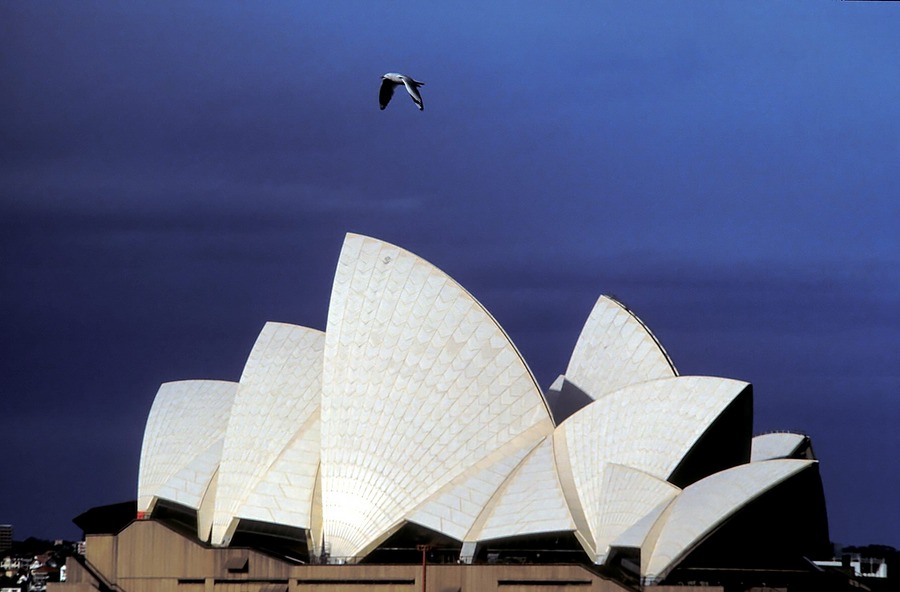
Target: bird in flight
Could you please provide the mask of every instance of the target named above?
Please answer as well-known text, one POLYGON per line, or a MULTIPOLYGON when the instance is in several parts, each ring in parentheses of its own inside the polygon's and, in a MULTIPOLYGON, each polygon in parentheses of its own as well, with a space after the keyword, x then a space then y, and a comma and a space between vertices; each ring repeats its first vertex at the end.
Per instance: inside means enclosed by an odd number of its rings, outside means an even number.
POLYGON ((393 96, 394 88, 400 84, 404 85, 411 98, 420 111, 424 109, 423 102, 417 87, 423 86, 424 83, 415 80, 411 77, 396 73, 387 73, 382 76, 382 81, 379 94, 379 101, 381 110, 384 110, 393 96))

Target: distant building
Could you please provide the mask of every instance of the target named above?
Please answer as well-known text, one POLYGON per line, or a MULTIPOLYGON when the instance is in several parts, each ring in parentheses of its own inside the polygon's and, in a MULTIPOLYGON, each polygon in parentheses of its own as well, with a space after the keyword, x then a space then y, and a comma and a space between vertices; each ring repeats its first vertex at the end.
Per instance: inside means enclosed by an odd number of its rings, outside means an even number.
POLYGON ((750 582, 796 586, 798 579, 827 577, 805 558, 820 557, 829 550, 826 512, 818 465, 808 438, 794 433, 752 437, 752 385, 732 379, 680 375, 659 341, 633 312, 613 298, 599 297, 577 341, 565 373, 544 393, 509 337, 482 305, 443 272, 407 251, 372 238, 348 234, 338 262, 325 332, 281 323, 265 324, 237 383, 209 380, 170 382, 161 385, 146 423, 135 502, 94 509, 75 519, 85 533, 87 556, 70 565, 62 591, 88 585, 133 591, 222 589, 239 584, 249 590, 358 590, 361 584, 386 590, 425 589, 426 580, 438 590, 572 589, 615 591, 638 585, 744 585, 750 582))
POLYGON ((873 578, 884 579, 888 578, 888 562, 886 558, 872 557, 868 557, 858 553, 841 554, 840 558, 832 560, 816 560, 815 564, 822 567, 839 568, 851 573, 856 577, 863 578, 873 578))
POLYGON ((26 572, 30 569, 32 561, 32 556, 5 555, 0 562, 0 572, 7 577, 12 577, 21 572, 26 572))
POLYGON ((0 524, 0 552, 8 550, 12 548, 13 534, 13 526, 9 524, 0 524))
POLYGON ((49 582, 60 582, 60 568, 45 564, 31 571, 33 582, 33 592, 40 592, 46 589, 49 582))

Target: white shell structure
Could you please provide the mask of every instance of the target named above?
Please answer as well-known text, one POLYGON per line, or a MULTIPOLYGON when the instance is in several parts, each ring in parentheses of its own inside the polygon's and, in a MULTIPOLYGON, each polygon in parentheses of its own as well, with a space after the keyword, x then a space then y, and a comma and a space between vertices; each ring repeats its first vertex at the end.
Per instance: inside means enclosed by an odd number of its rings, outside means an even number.
POLYGON ((652 581, 664 577, 679 561, 716 528, 741 509, 764 493, 817 463, 816 461, 783 459, 745 464, 717 473, 699 481, 686 488, 663 513, 643 544, 641 550, 642 575, 652 581))
POLYGON ((238 383, 210 380, 188 380, 165 383, 160 386, 149 414, 143 439, 138 482, 138 512, 147 512, 152 509, 157 499, 165 499, 198 510, 220 460, 225 429, 238 383))
POLYGON ((681 376, 647 382, 626 387, 597 400, 572 416, 559 427, 554 437, 566 439, 567 460, 576 479, 597 479, 593 467, 600 462, 610 462, 630 466, 665 481, 713 421, 750 385, 741 381, 713 377, 681 376))
POLYGON ((471 539, 478 519, 485 514, 485 508, 500 487, 529 452, 533 449, 533 445, 527 445, 507 453, 495 455, 485 460, 485 468, 474 467, 451 482, 410 514, 408 520, 462 541, 471 539))
POLYGON ((322 408, 322 478, 324 531, 333 556, 362 556, 402 524, 403 518, 421 502, 498 450, 513 451, 553 430, 552 420, 540 389, 515 347, 497 323, 473 297, 437 268, 400 248, 378 240, 351 234, 346 237, 335 275, 326 330, 322 408))
POLYGON ((755 462, 783 458, 793 458, 798 451, 806 443, 808 439, 806 435, 786 432, 780 432, 760 435, 753 438, 751 442, 752 446, 751 451, 751 462, 755 462))
POLYGON ((485 510, 485 514, 477 528, 466 538, 478 542, 509 537, 573 531, 575 526, 557 475, 552 436, 548 437, 528 455, 498 491, 485 510))
POLYGON ((217 483, 212 529, 212 544, 228 544, 241 517, 305 528, 310 526, 311 501, 318 465, 319 431, 318 416, 321 399, 323 332, 287 324, 269 322, 264 326, 245 365, 229 419, 217 483), (267 503, 277 497, 281 500, 276 504, 267 503), (298 458, 297 452, 311 453, 298 458))
POLYGON ((613 541, 630 527, 655 509, 664 505, 676 497, 680 489, 665 481, 633 468, 615 463, 604 463, 596 470, 600 475, 600 485, 595 492, 594 501, 597 506, 583 506, 588 530, 580 527, 576 534, 595 563, 603 563, 613 541))
POLYGON ((501 327, 476 299, 435 266, 398 247, 376 239, 348 233, 337 263, 325 332, 284 323, 266 323, 253 346, 238 383, 197 379, 161 385, 146 422, 138 483, 138 513, 146 517, 167 503, 196 511, 198 539, 227 547, 238 533, 279 537, 299 546, 304 537, 310 561, 354 562, 377 550, 391 550, 382 543, 430 533, 439 541, 458 540, 461 561, 475 561, 480 552, 525 541, 556 540, 569 547, 577 538, 591 563, 629 561, 640 550, 643 577, 663 578, 709 534, 760 494, 811 465, 805 460, 766 460, 812 456, 809 439, 796 434, 770 434, 753 439, 751 461, 750 384, 725 378, 678 376, 664 349, 635 315, 612 298, 600 297, 582 331, 566 371, 547 392, 563 421, 556 426, 546 401, 525 361, 501 327))
POLYGON ((237 512, 235 517, 308 529, 313 528, 313 495, 318 474, 320 442, 320 414, 316 409, 298 429, 298 433, 284 449, 273 464, 257 482, 237 512))
POLYGON ((573 350, 566 372, 565 377, 594 399, 629 385, 650 380, 673 377, 678 374, 666 351, 640 319, 619 302, 607 296, 601 296, 596 302, 585 324, 573 350))
POLYGON ((721 378, 685 376, 645 382, 620 389, 597 400, 567 419, 554 433, 557 444, 557 462, 569 504, 578 527, 576 534, 587 552, 599 562, 605 558, 609 544, 635 521, 675 494, 679 488, 665 482, 710 425, 748 387, 747 383, 721 378))

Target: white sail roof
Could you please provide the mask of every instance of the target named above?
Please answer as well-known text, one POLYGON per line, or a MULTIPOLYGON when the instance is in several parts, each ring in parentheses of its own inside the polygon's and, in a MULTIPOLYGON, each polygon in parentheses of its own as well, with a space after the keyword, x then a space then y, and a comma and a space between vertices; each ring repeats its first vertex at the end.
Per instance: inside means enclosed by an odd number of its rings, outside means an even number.
POLYGON ((491 455, 449 483, 410 514, 408 520, 454 538, 461 541, 471 539, 471 533, 479 517, 483 515, 485 507, 500 487, 529 452, 534 448, 534 444, 530 442, 520 448, 501 455, 491 455))
POLYGON ((687 487, 661 515, 659 524, 642 544, 642 575, 654 581, 662 578, 708 535, 730 517, 761 495, 816 463, 810 460, 791 460, 781 459, 744 464, 709 476, 687 487))
POLYGON ((782 432, 759 435, 753 438, 751 442, 751 462, 756 462, 781 458, 791 458, 797 451, 807 440, 807 436, 801 434, 782 432))
POLYGON ((224 438, 219 438, 201 452, 156 490, 155 497, 168 500, 195 509, 199 509, 208 491, 209 484, 216 472, 221 456, 224 442, 224 438))
POLYGON ((334 556, 355 556, 365 552, 399 526, 404 517, 420 503, 498 448, 514 450, 553 431, 552 421, 541 392, 520 355, 498 324, 472 296, 437 268, 414 255, 382 241, 351 234, 346 237, 336 271, 327 324, 322 409, 322 474, 324 530, 334 556))
MULTIPOLYGON (((218 545, 228 544, 242 512, 257 519, 287 519, 291 525, 309 527, 310 499, 305 493, 299 500, 288 496, 279 503, 289 507, 283 510, 262 505, 261 497, 276 495, 282 485, 288 485, 285 469, 298 469, 291 477, 302 490, 312 492, 318 463, 318 415, 321 397, 322 355, 325 338, 321 331, 280 323, 267 323, 260 333, 244 368, 229 419, 220 465, 214 506, 211 543, 218 545), (292 447, 314 453, 298 463, 291 453, 292 447)), ((287 487, 281 493, 300 490, 287 487)))
POLYGON ((607 296, 601 296, 596 302, 575 345, 565 374, 566 378, 594 399, 629 385, 645 381, 677 376, 677 372, 665 350, 639 318, 617 301, 607 296))
POLYGON ((308 529, 312 527, 313 505, 313 496, 319 465, 320 435, 320 415, 317 409, 298 429, 295 436, 256 484, 236 513, 238 518, 242 518, 308 529))
POLYGON ((680 491, 676 486, 637 469, 614 463, 600 463, 595 470, 594 482, 588 487, 577 489, 578 501, 571 500, 570 505, 578 504, 580 512, 572 512, 582 517, 578 525, 577 536, 594 562, 599 564, 605 560, 612 542, 634 524, 656 508, 674 499, 680 491))
POLYGON ((552 437, 547 437, 524 459, 499 489, 485 509, 485 514, 466 539, 477 541, 483 541, 517 536, 574 531, 575 526, 564 496, 556 470, 552 437))
POLYGON ((158 496, 197 509, 218 463, 227 422, 238 383, 209 380, 190 380, 165 383, 160 386, 149 413, 142 445, 138 482, 138 512, 148 512, 158 496))
POLYGON ((667 479, 685 455, 715 420, 749 385, 741 381, 713 377, 681 376, 641 383, 620 389, 601 398, 574 414, 559 426, 555 438, 566 438, 570 462, 579 489, 588 485, 586 479, 594 478, 594 468, 601 462, 617 463, 637 469, 660 479, 667 479))

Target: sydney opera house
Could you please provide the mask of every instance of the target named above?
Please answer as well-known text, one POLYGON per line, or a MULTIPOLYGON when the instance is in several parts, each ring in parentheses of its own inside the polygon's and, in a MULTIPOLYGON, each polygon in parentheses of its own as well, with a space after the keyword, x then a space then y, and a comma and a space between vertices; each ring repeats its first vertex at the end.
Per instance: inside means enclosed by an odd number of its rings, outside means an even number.
POLYGON ((827 518, 818 466, 808 437, 788 432, 752 436, 752 385, 735 379, 680 375, 665 349, 637 316, 617 300, 602 295, 589 314, 563 374, 543 390, 507 334, 475 298, 435 266, 396 246, 352 233, 345 238, 334 277, 325 331, 276 322, 263 326, 238 381, 190 380, 161 384, 145 427, 136 501, 92 510, 75 519, 86 535, 87 555, 55 589, 144 591, 431 590, 620 590, 659 586, 728 586, 743 578, 789 583, 816 571, 809 559, 828 550, 827 518))

